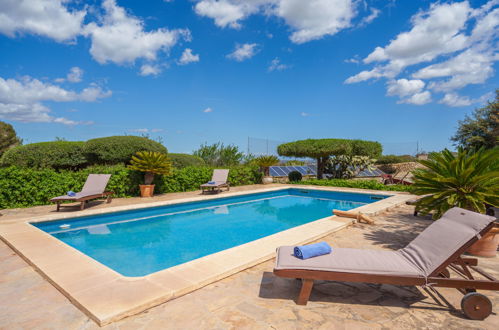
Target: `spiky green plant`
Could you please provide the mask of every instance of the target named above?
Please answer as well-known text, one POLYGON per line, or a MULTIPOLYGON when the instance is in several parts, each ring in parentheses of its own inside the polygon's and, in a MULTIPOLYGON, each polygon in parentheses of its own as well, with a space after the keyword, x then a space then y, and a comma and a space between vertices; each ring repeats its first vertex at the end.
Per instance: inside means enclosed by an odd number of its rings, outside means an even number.
POLYGON ((254 159, 253 162, 260 167, 263 171, 265 176, 269 176, 269 167, 272 166, 277 165, 279 162, 279 158, 273 155, 263 155, 254 159))
POLYGON ((171 162, 166 154, 158 152, 141 151, 136 153, 132 158, 128 167, 133 170, 145 172, 145 184, 149 185, 153 182, 155 174, 170 175, 172 167, 171 162))
POLYGON ((429 159, 418 161, 427 168, 413 170, 414 178, 413 192, 419 195, 426 195, 415 205, 422 214, 433 212, 433 218, 438 219, 449 209, 455 206, 485 214, 487 205, 499 207, 499 147, 488 150, 482 149, 476 152, 459 149, 456 155, 446 149, 439 153, 430 154, 429 159))

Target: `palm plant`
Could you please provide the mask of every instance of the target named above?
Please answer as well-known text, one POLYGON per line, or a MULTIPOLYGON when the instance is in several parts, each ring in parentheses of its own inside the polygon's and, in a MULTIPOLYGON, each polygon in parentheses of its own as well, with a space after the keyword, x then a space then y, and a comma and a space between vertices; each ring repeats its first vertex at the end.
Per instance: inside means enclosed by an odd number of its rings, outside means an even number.
POLYGON ((260 167, 263 171, 265 176, 269 176, 269 167, 272 166, 277 165, 279 162, 279 158, 273 155, 263 155, 256 158, 255 158, 253 162, 260 167))
POLYGON ((155 174, 160 174, 167 175, 171 173, 172 166, 170 161, 166 154, 158 152, 141 151, 132 156, 129 167, 130 169, 145 172, 144 180, 145 178, 145 184, 148 185, 152 184, 155 174))
POLYGON ((476 152, 459 149, 456 156, 447 149, 439 153, 430 154, 429 159, 418 161, 427 168, 417 169, 413 172, 415 180, 413 187, 413 192, 419 195, 428 195, 419 200, 416 206, 419 212, 426 214, 433 211, 433 218, 438 219, 449 209, 455 206, 481 213, 485 213, 488 205, 499 207, 499 147, 488 150, 482 149, 476 152))

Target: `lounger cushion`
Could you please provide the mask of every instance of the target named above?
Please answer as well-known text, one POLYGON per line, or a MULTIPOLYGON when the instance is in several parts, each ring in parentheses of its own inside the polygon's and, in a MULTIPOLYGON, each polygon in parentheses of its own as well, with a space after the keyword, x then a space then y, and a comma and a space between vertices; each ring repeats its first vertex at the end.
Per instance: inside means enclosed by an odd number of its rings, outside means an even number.
POLYGON ((428 276, 440 266, 460 248, 483 230, 488 225, 496 218, 455 207, 446 212, 441 218, 433 223, 424 230, 420 235, 404 248, 400 250, 401 254, 409 261, 421 270, 424 275, 428 276))
POLYGON ((284 246, 277 249, 276 270, 283 269, 290 269, 313 270, 341 272, 350 272, 368 274, 393 275, 422 276, 421 272, 404 258, 398 251, 390 251, 370 250, 342 248, 334 248, 330 254, 303 260, 296 258, 293 254, 293 246, 284 246))
POLYGON ((55 197, 51 199, 51 201, 55 201, 60 200, 58 201, 74 200, 78 200, 82 198, 88 197, 91 196, 100 195, 104 192, 93 191, 95 192, 90 191, 88 192, 78 192, 73 196, 64 195, 55 197))
POLYGON ((83 187, 81 192, 87 194, 93 193, 95 192, 99 193, 103 193, 110 179, 111 175, 112 174, 90 174, 87 178, 87 179, 83 187))
POLYGON ((208 183, 200 185, 203 187, 215 187, 227 185, 227 183, 225 182, 216 182, 214 183, 208 183))

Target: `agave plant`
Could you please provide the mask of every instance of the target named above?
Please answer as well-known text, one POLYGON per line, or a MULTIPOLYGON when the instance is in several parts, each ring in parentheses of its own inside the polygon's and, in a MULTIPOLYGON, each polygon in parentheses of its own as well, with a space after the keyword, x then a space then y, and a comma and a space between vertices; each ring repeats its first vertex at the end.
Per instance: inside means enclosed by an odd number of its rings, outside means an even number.
POLYGON ((271 155, 263 155, 254 159, 254 163, 262 168, 265 176, 269 176, 269 167, 272 166, 276 165, 280 162, 279 161, 278 157, 271 155))
POLYGON ((166 154, 158 152, 141 151, 136 153, 132 158, 128 167, 133 170, 145 172, 145 176, 144 177, 146 185, 150 185, 153 182, 155 174, 160 174, 167 175, 171 173, 171 163, 169 159, 166 154))
POLYGON ((446 149, 440 153, 431 153, 429 159, 418 161, 427 168, 414 170, 414 179, 413 192, 419 195, 428 195, 419 200, 416 206, 419 212, 426 214, 433 212, 433 218, 438 219, 449 209, 455 206, 485 214, 487 206, 499 207, 499 148, 486 150, 482 149, 476 152, 459 149, 456 155, 446 149))

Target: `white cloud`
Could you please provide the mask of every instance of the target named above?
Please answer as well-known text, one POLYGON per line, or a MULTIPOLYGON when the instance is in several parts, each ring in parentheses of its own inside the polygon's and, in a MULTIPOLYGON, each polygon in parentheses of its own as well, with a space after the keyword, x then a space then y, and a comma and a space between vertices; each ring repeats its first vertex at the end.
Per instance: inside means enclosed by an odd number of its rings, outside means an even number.
POLYGON ((209 113, 213 112, 213 109, 210 107, 207 108, 202 111, 205 113, 209 113))
POLYGON ((137 129, 133 129, 127 130, 131 132, 142 133, 155 133, 163 131, 163 129, 157 128, 151 128, 153 129, 145 128, 135 128, 137 129))
POLYGON ((404 103, 418 105, 422 105, 432 102, 431 93, 428 91, 418 93, 414 94, 408 98, 403 99, 398 102, 399 103, 404 103))
POLYGON ((457 94, 457 93, 451 92, 453 93, 446 93, 444 96, 438 103, 444 104, 452 107, 456 107, 467 106, 477 103, 483 103, 485 102, 494 96, 495 95, 491 92, 481 96, 481 97, 473 99, 467 96, 462 96, 457 94))
POLYGON ((145 76, 151 75, 155 76, 161 73, 161 68, 159 65, 145 64, 141 66, 140 75, 145 76))
POLYGON ((296 43, 302 43, 322 38, 327 35, 332 35, 343 29, 350 27, 352 18, 356 16, 356 1, 352 0, 236 0, 200 0, 195 6, 195 11, 198 15, 208 17, 214 19, 216 25, 223 28, 227 27, 236 28, 241 28, 241 21, 253 14, 263 14, 269 16, 275 16, 280 19, 283 19, 292 30, 290 40, 296 43))
POLYGON ((267 1, 258 1, 251 0, 247 1, 229 0, 202 0, 197 3, 194 8, 196 13, 201 16, 205 16, 214 19, 216 25, 223 28, 228 26, 234 28, 239 28, 240 24, 239 21, 254 13, 259 12, 259 6, 267 1))
POLYGON ((466 96, 461 96, 456 93, 447 93, 439 102, 439 103, 447 105, 453 107, 467 106, 472 104, 472 101, 466 96))
POLYGON ((302 117, 306 117, 310 116, 310 113, 305 112, 301 112, 300 114, 302 117))
POLYGON ((387 96, 397 96, 400 98, 398 103, 405 103, 418 105, 422 105, 431 102, 431 93, 428 91, 423 91, 425 86, 425 82, 421 80, 409 80, 402 78, 404 79, 392 80, 388 81, 387 86, 387 96))
POLYGON ((387 95, 392 96, 399 96, 403 97, 417 93, 421 92, 425 85, 425 83, 421 80, 414 80, 401 79, 397 80, 393 80, 388 82, 387 87, 387 95))
POLYGON ((369 24, 373 21, 379 16, 381 12, 379 9, 375 8, 371 8, 371 13, 367 16, 363 17, 359 24, 360 27, 365 26, 369 24))
POLYGON ((466 103, 466 99, 453 97, 452 91, 462 88, 470 84, 481 84, 494 75, 493 63, 499 59, 497 44, 499 20, 499 9, 494 9, 494 5, 499 4, 498 0, 491 0, 480 8, 472 9, 467 1, 448 3, 432 3, 427 11, 421 11, 411 18, 412 27, 409 31, 400 33, 384 47, 377 47, 364 59, 362 63, 374 65, 370 70, 365 70, 346 79, 345 84, 356 83, 372 79, 389 78, 387 95, 397 95, 403 97, 401 103, 426 104, 432 99, 430 91, 415 91, 411 97, 398 95, 394 90, 398 85, 418 81, 418 86, 422 85, 433 92, 443 92, 447 94, 441 103, 449 105, 466 103), (411 73, 411 66, 428 62, 430 64, 411 73), (413 79, 396 79, 401 75, 410 75, 413 79))
POLYGON ((70 82, 77 83, 75 82, 80 82, 82 81, 83 73, 84 72, 81 68, 77 67, 72 67, 67 75, 67 77, 66 79, 70 82))
POLYGON ((92 22, 87 25, 84 30, 84 34, 91 38, 92 43, 90 53, 96 61, 102 64, 113 62, 119 64, 131 63, 140 58, 152 61, 156 60, 159 51, 167 52, 174 45, 175 45, 180 37, 190 39, 190 32, 187 30, 170 30, 163 28, 148 32, 144 31, 144 23, 138 18, 127 13, 123 7, 117 6, 115 0, 104 0, 102 5, 105 11, 100 24, 92 22))
POLYGON ((71 102, 75 101, 90 102, 94 102, 99 99, 111 96, 111 91, 104 91, 98 85, 93 84, 79 92, 67 90, 59 86, 48 83, 26 76, 19 80, 13 79, 5 79, 0 77, 0 118, 16 121, 29 122, 54 122, 72 125, 78 123, 65 118, 57 118, 50 115, 50 109, 41 102, 45 101, 60 102, 71 102))
POLYGON ((58 83, 62 83, 66 81, 73 82, 73 83, 80 82, 82 81, 83 73, 84 72, 81 68, 77 67, 72 67, 68 73, 65 78, 57 78, 53 80, 58 83))
POLYGON ((186 48, 182 54, 181 57, 178 62, 181 65, 185 65, 194 62, 199 62, 200 58, 200 56, 192 53, 192 49, 188 48, 186 48))
POLYGON ((326 35, 333 35, 343 29, 351 26, 351 20, 355 15, 355 6, 353 1, 349 0, 311 0, 307 1, 297 0, 281 0, 277 6, 276 11, 277 15, 285 20, 286 23, 295 30, 290 37, 291 41, 298 43, 302 43, 322 38, 326 35))
POLYGON ((28 33, 46 37, 53 39, 59 42, 64 42, 73 41, 81 32, 83 20, 86 14, 85 10, 78 11, 74 10, 70 12, 64 4, 68 2, 64 0, 2 0, 0 3, 0 33, 4 34, 10 37, 15 37, 17 34, 28 33))
POLYGON ((235 50, 231 53, 226 56, 227 58, 232 59, 236 61, 241 62, 254 56, 258 51, 257 46, 259 46, 255 43, 247 43, 243 44, 236 44, 235 50))
POLYGON ((280 59, 276 57, 272 60, 270 66, 269 64, 268 70, 269 72, 276 71, 282 71, 289 68, 289 66, 280 62, 280 59))

